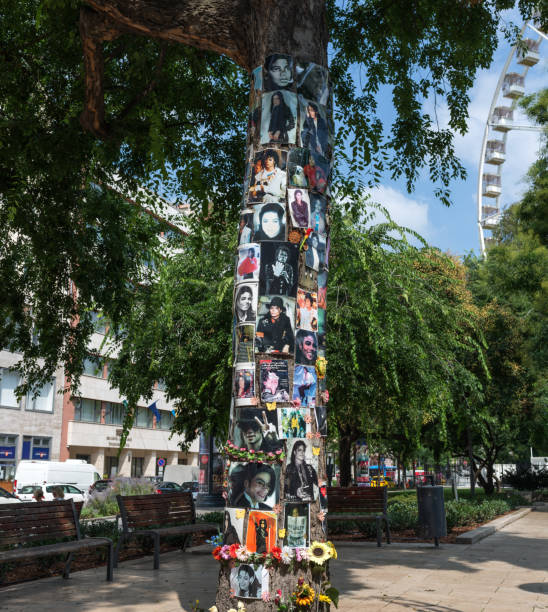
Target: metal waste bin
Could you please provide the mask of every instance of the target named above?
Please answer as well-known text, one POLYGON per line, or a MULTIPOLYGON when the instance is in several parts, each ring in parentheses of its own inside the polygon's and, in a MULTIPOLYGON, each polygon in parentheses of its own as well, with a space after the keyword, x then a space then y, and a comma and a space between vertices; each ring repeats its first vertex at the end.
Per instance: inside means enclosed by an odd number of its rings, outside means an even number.
POLYGON ((446 517, 444 503, 444 490, 443 486, 437 486, 425 485, 417 488, 418 514, 418 535, 424 538, 434 538, 435 545, 439 547, 439 538, 447 535, 446 517))

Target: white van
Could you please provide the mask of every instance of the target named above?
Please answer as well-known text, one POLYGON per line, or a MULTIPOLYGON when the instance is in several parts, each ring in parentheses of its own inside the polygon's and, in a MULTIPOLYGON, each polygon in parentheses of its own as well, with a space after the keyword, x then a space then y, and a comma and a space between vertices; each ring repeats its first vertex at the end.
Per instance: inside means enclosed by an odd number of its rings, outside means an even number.
POLYGON ((32 460, 22 460, 18 463, 15 476, 14 487, 14 491, 20 492, 25 487, 30 485, 57 484, 70 484, 87 493, 91 484, 100 479, 100 477, 95 467, 83 460, 77 459, 69 459, 63 462, 32 460))

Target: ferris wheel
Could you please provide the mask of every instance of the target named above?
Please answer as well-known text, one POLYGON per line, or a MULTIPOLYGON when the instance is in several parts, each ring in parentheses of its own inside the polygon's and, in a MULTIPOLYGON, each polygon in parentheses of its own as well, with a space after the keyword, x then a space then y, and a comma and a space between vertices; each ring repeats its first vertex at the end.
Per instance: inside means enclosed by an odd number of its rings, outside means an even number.
POLYGON ((502 170, 507 157, 507 146, 508 133, 512 130, 541 131, 542 127, 531 125, 520 125, 514 122, 514 111, 520 98, 525 94, 525 79, 530 68, 536 65, 540 60, 540 46, 543 41, 548 39, 545 33, 541 31, 531 22, 526 22, 520 33, 521 42, 512 48, 502 70, 495 90, 485 126, 480 156, 477 191, 478 225, 481 255, 485 258, 488 246, 493 240, 491 233, 499 224, 502 214, 501 200, 503 187, 502 178, 502 170), (525 31, 531 37, 524 37, 525 31))

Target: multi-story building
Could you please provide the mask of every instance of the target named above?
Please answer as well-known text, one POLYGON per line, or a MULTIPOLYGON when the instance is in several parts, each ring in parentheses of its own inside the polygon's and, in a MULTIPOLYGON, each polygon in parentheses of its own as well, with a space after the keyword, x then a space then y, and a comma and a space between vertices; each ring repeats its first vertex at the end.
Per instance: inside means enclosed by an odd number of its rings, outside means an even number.
MULTIPOLYGON (((11 369, 19 360, 22 355, 0 350, 0 485, 10 489, 18 461, 23 459, 64 460, 71 458, 82 458, 95 465, 100 475, 153 476, 162 474, 164 465, 183 464, 198 465, 198 439, 193 442, 188 452, 180 451, 181 437, 171 434, 173 404, 168 402, 162 388, 162 382, 157 383, 153 399, 161 417, 159 421, 148 407, 151 402, 144 402, 138 407, 133 428, 128 437, 123 451, 118 455, 124 412, 123 399, 116 389, 112 389, 108 381, 108 363, 99 367, 90 359, 86 360, 77 398, 62 392, 68 387, 62 367, 58 369, 50 384, 41 389, 36 397, 28 396, 19 401, 14 392, 21 377, 11 369)), ((101 353, 107 329, 104 322, 96 317, 96 330, 90 342, 90 350, 101 353)), ((179 208, 170 207, 167 213, 167 223, 177 231, 181 231, 179 219, 188 211, 184 206, 179 208)))

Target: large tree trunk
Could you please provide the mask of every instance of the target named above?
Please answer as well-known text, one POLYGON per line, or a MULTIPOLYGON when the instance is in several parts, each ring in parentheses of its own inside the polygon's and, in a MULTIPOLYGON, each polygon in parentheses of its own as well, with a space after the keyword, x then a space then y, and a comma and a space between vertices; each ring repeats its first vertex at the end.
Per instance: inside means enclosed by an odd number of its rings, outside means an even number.
MULTIPOLYGON (((208 0, 175 0, 169 3, 159 0, 87 0, 90 7, 82 9, 80 29, 84 48, 86 71, 86 106, 81 118, 82 126, 102 137, 109 137, 109 127, 104 114, 103 93, 101 80, 103 71, 102 42, 113 39, 123 33, 131 33, 174 41, 227 55, 250 72, 263 64, 269 55, 277 53, 291 55, 295 64, 312 62, 326 69, 327 65, 327 29, 325 19, 325 0, 307 0, 301 3, 283 2, 208 0)), ((259 599, 243 599, 248 612, 277 608, 273 600, 279 588, 285 601, 296 588, 298 578, 302 576, 313 585, 318 595, 320 575, 307 566, 293 572, 274 562, 268 571, 269 579, 270 605, 259 599)), ((237 574, 239 563, 233 560, 221 565, 216 604, 220 612, 236 607, 239 593, 234 593, 234 570, 237 574)), ((326 482, 325 439, 318 435, 313 409, 308 408, 313 439, 304 439, 312 457, 312 444, 316 449, 318 461, 317 477, 320 486, 326 482)), ((320 491, 316 485, 314 500, 309 503, 310 541, 326 539, 326 524, 320 513, 320 491)), ((298 284, 309 292, 318 293, 317 273, 306 265, 305 250, 298 250, 298 284)), ((283 354, 255 354, 253 367, 245 375, 255 372, 255 381, 260 381, 260 360, 281 359, 287 362, 290 380, 292 384, 296 357, 294 351, 283 354)), ((251 161, 257 152, 274 146, 270 144, 261 145, 260 130, 253 129, 257 116, 249 122, 247 162, 251 161)), ((293 243, 300 244, 307 234, 307 226, 293 227, 289 209, 289 201, 286 188, 283 203, 286 212, 288 236, 293 243)), ((275 409, 281 422, 281 408, 274 402, 267 407, 256 382, 256 396, 250 398, 248 409, 255 408, 259 419, 270 410, 275 409)), ((284 527, 285 502, 289 501, 285 488, 286 465, 284 461, 279 482, 278 530, 284 527)), ((318 374, 316 389, 316 405, 323 405, 325 383, 318 374)), ((287 152, 298 146, 301 130, 295 116, 297 141, 277 147, 287 152)), ((255 91, 253 81, 250 99, 253 111, 264 95, 263 91, 255 91)), ((241 376, 242 388, 237 390, 235 369, 233 389, 240 405, 245 379, 241 376)), ((251 510, 244 510, 244 544, 251 510)), ((259 287, 265 282, 266 270, 260 266, 259 287)), ((281 547, 283 535, 274 534, 274 541, 281 547)), ((270 309, 265 316, 272 312, 273 295, 269 295, 270 309)), ((279 399, 277 403, 290 408, 289 402, 279 399)), ((235 506, 240 508, 233 495, 228 500, 235 506)), ((233 412, 233 426, 237 423, 236 408, 233 412)), ((328 242, 327 216, 324 230, 328 242)), ((262 254, 266 244, 260 241, 262 254)), ((235 464, 233 451, 231 470, 235 464)), ((244 196, 244 208, 249 206, 244 196)), ((308 228, 313 222, 309 215, 308 228)), ((248 473, 243 465, 243 475, 248 473)), ((274 464, 276 459, 266 460, 274 464)))

